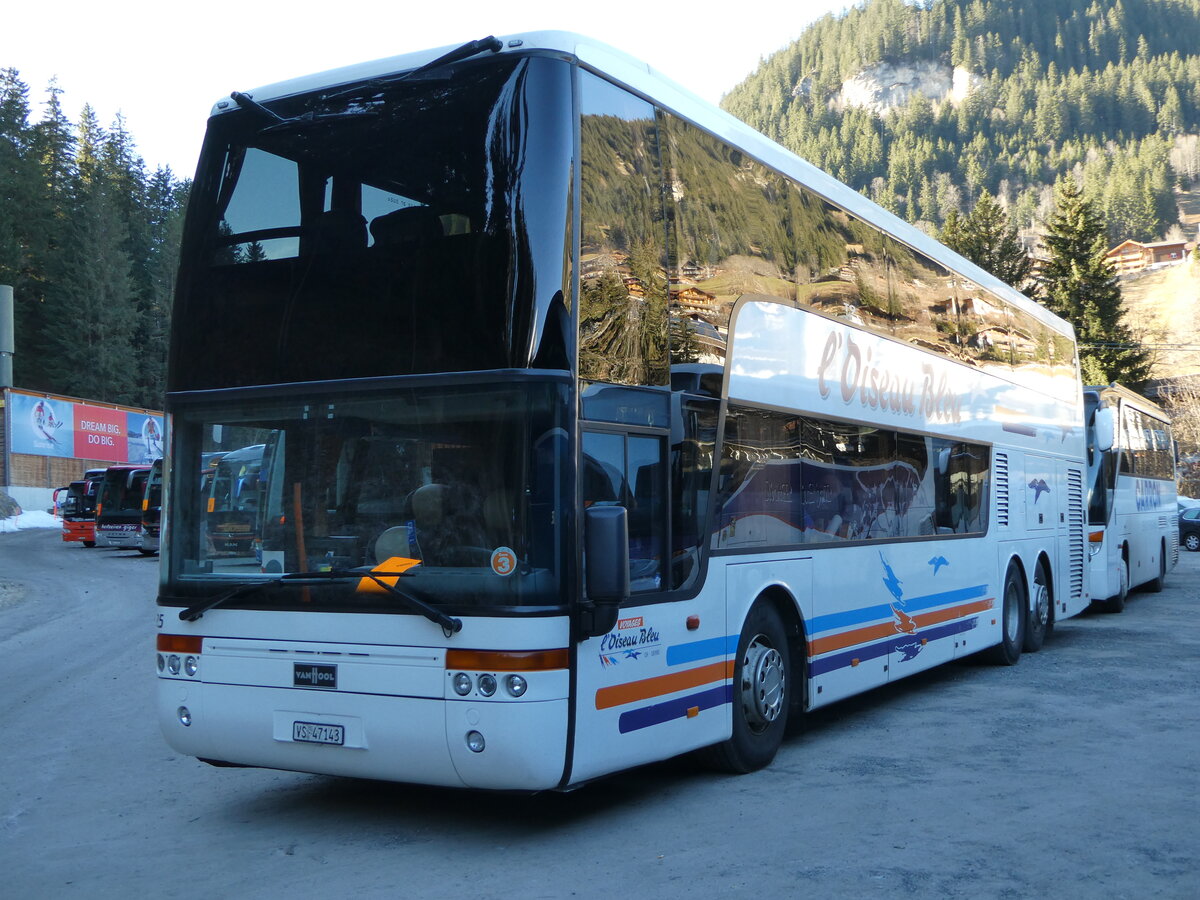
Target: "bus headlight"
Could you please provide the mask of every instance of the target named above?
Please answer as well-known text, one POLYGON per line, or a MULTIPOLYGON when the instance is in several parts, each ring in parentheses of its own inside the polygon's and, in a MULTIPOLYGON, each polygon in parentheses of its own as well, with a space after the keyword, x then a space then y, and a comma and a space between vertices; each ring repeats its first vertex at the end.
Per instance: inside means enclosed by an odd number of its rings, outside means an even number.
POLYGON ((505 679, 508 692, 514 697, 520 697, 526 692, 528 685, 526 679, 519 675, 510 675, 505 679))
POLYGON ((471 692, 472 684, 470 676, 463 672, 459 672, 453 676, 453 685, 455 692, 461 696, 465 696, 471 692))
POLYGON ((171 675, 178 675, 181 670, 181 661, 179 655, 171 654, 167 661, 167 668, 171 675))
POLYGON ((497 688, 497 680, 493 675, 487 674, 482 674, 478 680, 478 687, 480 694, 486 697, 492 696, 495 692, 497 688))
POLYGON ((192 723, 192 717, 190 711, 186 706, 180 706, 177 711, 178 719, 181 724, 186 727, 190 726, 192 723))
POLYGON ((198 657, 188 655, 184 663, 184 670, 189 677, 192 677, 196 675, 198 670, 198 657))
POLYGON ((477 731, 471 731, 466 736, 466 742, 468 747, 472 752, 481 753, 485 748, 485 741, 483 735, 477 731))

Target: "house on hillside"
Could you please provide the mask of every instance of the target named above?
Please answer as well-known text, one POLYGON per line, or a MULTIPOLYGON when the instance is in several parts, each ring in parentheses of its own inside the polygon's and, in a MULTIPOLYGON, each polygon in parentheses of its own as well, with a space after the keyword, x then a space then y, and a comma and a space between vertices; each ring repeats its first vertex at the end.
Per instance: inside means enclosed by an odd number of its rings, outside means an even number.
POLYGON ((1157 264, 1181 262, 1186 258, 1187 246, 1185 241, 1168 241, 1152 243, 1143 243, 1132 240, 1126 240, 1106 253, 1106 258, 1114 267, 1118 275, 1140 271, 1157 264))

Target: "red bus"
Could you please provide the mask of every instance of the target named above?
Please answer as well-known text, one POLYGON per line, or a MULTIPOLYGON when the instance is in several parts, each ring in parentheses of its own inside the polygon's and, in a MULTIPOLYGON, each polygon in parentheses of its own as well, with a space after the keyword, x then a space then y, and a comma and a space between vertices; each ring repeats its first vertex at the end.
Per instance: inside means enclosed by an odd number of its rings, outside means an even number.
POLYGON ((95 511, 99 484, 105 473, 106 469, 91 469, 86 471, 83 480, 72 482, 66 489, 66 496, 61 505, 61 511, 63 523, 62 538, 64 542, 80 541, 87 548, 95 547, 95 511))

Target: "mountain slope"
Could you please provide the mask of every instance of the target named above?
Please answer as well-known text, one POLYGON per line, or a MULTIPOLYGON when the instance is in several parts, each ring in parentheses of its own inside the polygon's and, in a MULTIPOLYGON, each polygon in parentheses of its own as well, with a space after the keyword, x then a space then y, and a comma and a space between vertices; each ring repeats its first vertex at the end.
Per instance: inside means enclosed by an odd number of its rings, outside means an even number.
POLYGON ((724 108, 909 220, 939 226, 951 208, 968 209, 983 189, 1001 198, 1021 228, 1034 227, 1045 214, 1049 188, 1060 175, 1073 170, 1102 208, 1113 239, 1157 240, 1178 220, 1172 188, 1200 174, 1200 0, 1094 0, 1087 6, 1071 0, 932 0, 914 5, 895 0, 869 0, 863 6, 816 21, 795 43, 774 55, 723 100, 724 108))

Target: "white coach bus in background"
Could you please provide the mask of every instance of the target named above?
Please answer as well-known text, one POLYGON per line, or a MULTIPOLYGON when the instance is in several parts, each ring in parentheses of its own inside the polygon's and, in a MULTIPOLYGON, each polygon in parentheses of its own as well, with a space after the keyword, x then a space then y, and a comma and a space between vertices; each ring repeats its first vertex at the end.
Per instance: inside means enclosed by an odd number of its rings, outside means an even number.
POLYGON ((1104 386, 1087 386, 1084 391, 1088 430, 1088 518, 1090 591, 1096 605, 1108 612, 1121 613, 1129 590, 1144 584, 1149 591, 1161 591, 1167 573, 1178 561, 1178 539, 1175 453, 1170 418, 1157 404, 1116 383, 1104 386))

